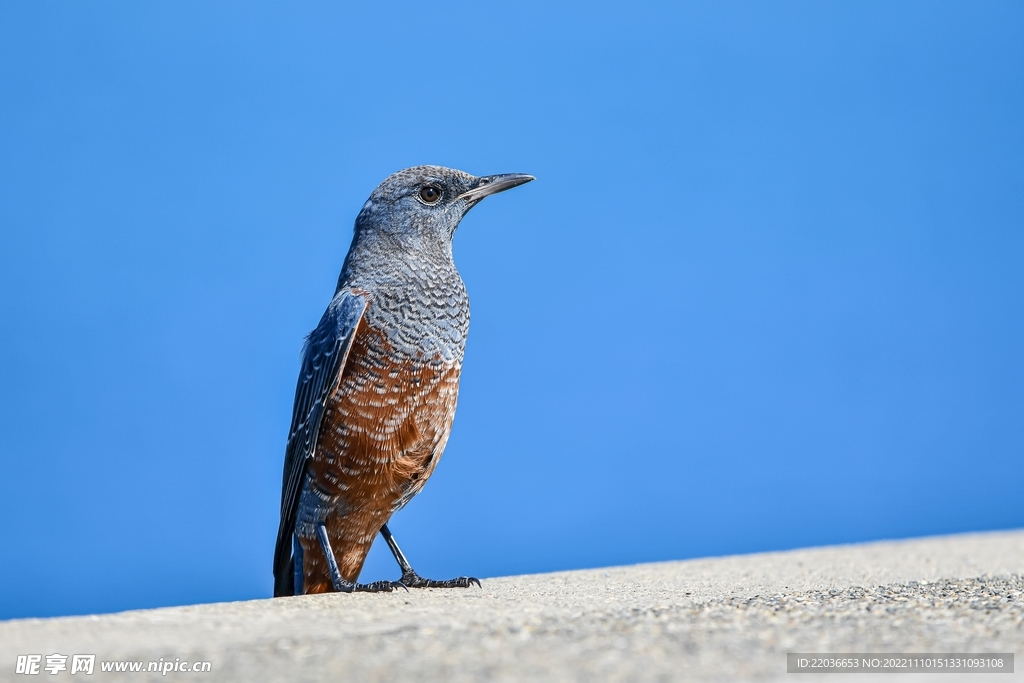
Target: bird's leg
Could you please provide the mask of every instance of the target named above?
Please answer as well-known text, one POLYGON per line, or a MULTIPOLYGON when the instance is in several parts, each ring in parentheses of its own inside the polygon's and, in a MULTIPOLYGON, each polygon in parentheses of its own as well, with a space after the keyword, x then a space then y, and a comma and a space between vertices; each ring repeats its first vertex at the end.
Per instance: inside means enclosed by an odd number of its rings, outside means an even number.
POLYGON ((331 548, 326 528, 323 522, 319 522, 316 527, 318 538, 328 566, 332 583, 335 591, 342 592, 391 592, 395 586, 389 581, 381 581, 365 584, 348 581, 343 578, 331 548))
POLYGON ((387 543, 402 571, 402 577, 393 585, 411 588, 452 588, 457 587, 464 588, 474 584, 480 586, 480 582, 477 578, 463 576, 448 580, 440 581, 421 578, 413 569, 385 523, 379 531, 387 543))

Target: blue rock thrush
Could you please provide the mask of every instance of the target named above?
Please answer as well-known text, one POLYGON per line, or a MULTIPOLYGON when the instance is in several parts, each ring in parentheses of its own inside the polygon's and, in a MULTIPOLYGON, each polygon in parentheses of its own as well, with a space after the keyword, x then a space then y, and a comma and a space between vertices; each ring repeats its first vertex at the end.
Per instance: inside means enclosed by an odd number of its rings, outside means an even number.
POLYGON ((487 196, 534 180, 530 175, 510 174, 476 177, 460 171, 436 166, 420 166, 394 173, 375 189, 356 219, 353 240, 343 266, 334 297, 304 346, 284 464, 281 516, 274 561, 275 596, 336 591, 390 591, 397 587, 466 587, 479 581, 465 576, 440 582, 419 577, 410 565, 386 525, 391 516, 419 492, 436 467, 448 439, 454 415, 469 320, 469 302, 463 282, 453 262, 452 239, 461 220, 470 209, 487 196), (376 534, 381 533, 403 572, 398 582, 356 583, 376 534))

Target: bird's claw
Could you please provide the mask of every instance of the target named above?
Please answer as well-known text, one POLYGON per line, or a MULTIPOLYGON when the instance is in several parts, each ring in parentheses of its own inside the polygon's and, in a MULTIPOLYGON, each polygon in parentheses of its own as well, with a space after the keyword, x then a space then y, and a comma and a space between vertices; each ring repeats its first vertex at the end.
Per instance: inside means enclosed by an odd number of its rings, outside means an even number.
POLYGON ((379 592, 391 592, 394 588, 393 582, 388 581, 378 581, 373 583, 363 584, 357 583, 353 585, 353 592, 370 592, 374 593, 379 592))
POLYGON ((482 588, 480 581, 477 578, 464 576, 448 580, 441 581, 423 578, 414 573, 407 573, 395 584, 400 584, 408 588, 467 588, 474 584, 482 588))

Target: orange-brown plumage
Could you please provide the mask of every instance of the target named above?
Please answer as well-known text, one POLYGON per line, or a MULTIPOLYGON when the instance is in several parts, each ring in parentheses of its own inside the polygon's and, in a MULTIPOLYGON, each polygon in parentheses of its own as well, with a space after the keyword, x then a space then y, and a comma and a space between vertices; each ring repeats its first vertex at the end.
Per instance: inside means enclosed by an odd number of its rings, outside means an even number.
MULTIPOLYGON (((348 512, 326 520, 326 526, 338 565, 345 580, 356 581, 376 533, 398 507, 418 492, 434 469, 450 432, 456 405, 460 368, 456 362, 445 363, 441 359, 401 358, 395 354, 385 335, 369 326, 364 318, 358 326, 338 388, 328 399, 315 455, 309 464, 310 483, 325 494, 344 498, 348 512)), ((315 538, 300 539, 304 552, 304 580, 307 594, 333 591, 326 561, 315 538)))

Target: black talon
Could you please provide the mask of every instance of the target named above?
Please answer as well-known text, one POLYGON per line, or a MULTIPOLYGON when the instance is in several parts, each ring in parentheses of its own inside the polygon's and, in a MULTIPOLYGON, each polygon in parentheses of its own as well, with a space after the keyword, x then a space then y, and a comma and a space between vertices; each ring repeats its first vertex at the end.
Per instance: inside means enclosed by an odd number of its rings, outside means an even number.
POLYGON ((422 578, 415 572, 402 552, 386 524, 381 527, 380 533, 387 543, 402 571, 402 577, 392 585, 401 585, 407 589, 412 588, 466 588, 475 583, 478 587, 482 587, 479 580, 473 577, 460 577, 450 580, 440 581, 422 578))
POLYGON ((392 592, 394 587, 390 581, 378 581, 367 584, 361 584, 357 583, 353 585, 353 589, 358 592, 392 592))
POLYGON ((474 584, 481 588, 480 581, 474 577, 459 577, 448 580, 438 580, 426 579, 421 577, 412 570, 403 575, 399 582, 412 588, 467 588, 474 584))

